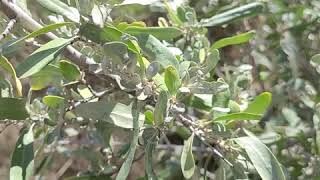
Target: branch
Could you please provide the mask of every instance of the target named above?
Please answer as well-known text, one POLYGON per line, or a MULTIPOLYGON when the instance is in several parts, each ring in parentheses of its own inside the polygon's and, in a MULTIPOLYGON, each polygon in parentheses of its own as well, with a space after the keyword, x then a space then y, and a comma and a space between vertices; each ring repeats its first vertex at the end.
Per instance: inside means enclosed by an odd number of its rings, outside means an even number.
POLYGON ((10 20, 7 26, 3 32, 1 33, 0 37, 0 41, 2 41, 5 37, 9 35, 14 27, 14 26, 16 23, 17 22, 16 19, 10 19, 10 20))
MULTIPOLYGON (((16 18, 26 30, 30 32, 34 31, 43 27, 43 26, 36 21, 31 17, 22 9, 18 6, 9 0, 0 0, 0 11, 1 11, 7 16, 11 19, 15 19, 16 18)), ((90 64, 96 64, 96 62, 91 58, 87 57, 71 46, 70 45, 65 49, 64 54, 64 56, 69 59, 76 64, 83 68, 87 69, 90 64)), ((55 34, 51 33, 48 33, 40 37, 47 41, 52 40, 58 38, 55 34)))

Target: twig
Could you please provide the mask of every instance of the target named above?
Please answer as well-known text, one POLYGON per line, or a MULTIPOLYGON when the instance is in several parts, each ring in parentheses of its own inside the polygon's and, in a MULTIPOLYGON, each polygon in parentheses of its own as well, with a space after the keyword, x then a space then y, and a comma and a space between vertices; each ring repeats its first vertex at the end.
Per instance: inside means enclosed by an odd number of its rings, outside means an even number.
MULTIPOLYGON (((0 9, 4 14, 10 18, 16 18, 23 27, 27 30, 31 32, 41 28, 44 27, 36 21, 31 17, 23 10, 20 7, 13 3, 9 0, 0 0, 0 9)), ((71 46, 67 46, 67 47, 64 52, 64 56, 66 57, 81 67, 86 69, 92 64, 96 64, 94 60, 82 54, 77 50, 71 46)), ((52 40, 58 38, 55 34, 51 33, 47 33, 47 34, 41 36, 43 39, 47 41, 52 40)))
POLYGON ((10 34, 14 27, 14 26, 16 23, 17 22, 16 19, 10 19, 10 20, 5 29, 1 34, 0 37, 0 41, 1 41, 10 34))
POLYGON ((232 163, 227 160, 216 148, 212 147, 210 143, 207 142, 205 138, 200 134, 198 130, 193 127, 194 125, 193 121, 185 117, 181 114, 178 114, 177 119, 178 120, 186 127, 188 127, 191 131, 195 133, 195 134, 201 141, 204 144, 209 148, 211 149, 214 154, 215 154, 228 164, 231 167, 233 167, 232 163))
POLYGON ((58 171, 56 175, 56 178, 59 179, 66 171, 72 164, 73 163, 73 159, 68 159, 64 164, 58 171))

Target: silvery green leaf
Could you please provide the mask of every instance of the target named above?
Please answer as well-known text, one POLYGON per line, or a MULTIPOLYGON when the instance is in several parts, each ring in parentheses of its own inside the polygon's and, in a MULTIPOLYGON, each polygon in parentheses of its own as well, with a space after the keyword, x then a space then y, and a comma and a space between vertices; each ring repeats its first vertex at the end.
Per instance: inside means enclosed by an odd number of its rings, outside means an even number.
POLYGON ((223 82, 213 82, 199 81, 188 85, 187 87, 190 89, 191 93, 200 94, 216 94, 216 93, 224 91, 228 89, 229 87, 229 85, 223 82))

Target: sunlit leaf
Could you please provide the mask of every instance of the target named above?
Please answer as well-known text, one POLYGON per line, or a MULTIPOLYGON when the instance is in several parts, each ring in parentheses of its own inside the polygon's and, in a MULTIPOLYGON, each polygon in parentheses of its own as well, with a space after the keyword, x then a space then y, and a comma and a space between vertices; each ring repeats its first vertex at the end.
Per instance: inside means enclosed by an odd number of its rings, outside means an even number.
POLYGON ((32 90, 40 90, 45 88, 51 85, 52 86, 57 86, 61 85, 61 80, 62 82, 63 76, 61 70, 56 66, 49 64, 41 70, 30 77, 30 82, 32 90))
POLYGON ((240 34, 230 37, 221 39, 217 41, 212 45, 210 49, 212 50, 221 48, 226 46, 240 44, 245 43, 252 39, 254 36, 255 35, 255 31, 251 31, 244 33, 240 34))
POLYGON ((192 149, 194 134, 192 134, 188 139, 184 141, 183 152, 182 150, 181 159, 181 166, 182 172, 185 178, 188 179, 192 177, 194 173, 195 169, 195 162, 193 156, 192 149))
POLYGON ((245 113, 240 112, 242 113, 237 113, 229 114, 221 116, 218 117, 213 120, 214 121, 221 121, 238 120, 259 120, 263 117, 259 114, 245 113))
POLYGON ((64 102, 64 98, 59 96, 47 95, 49 96, 44 96, 42 100, 43 100, 43 103, 47 105, 47 106, 52 108, 56 108, 64 102))
POLYGON ((10 73, 12 77, 14 80, 14 82, 17 93, 18 96, 22 96, 22 85, 20 81, 17 77, 16 72, 13 66, 8 59, 1 55, 0 56, 0 66, 5 69, 8 73, 10 73))
POLYGON ((265 92, 256 97, 254 101, 250 103, 246 109, 243 112, 255 114, 264 114, 271 103, 272 99, 272 94, 268 92, 265 92))

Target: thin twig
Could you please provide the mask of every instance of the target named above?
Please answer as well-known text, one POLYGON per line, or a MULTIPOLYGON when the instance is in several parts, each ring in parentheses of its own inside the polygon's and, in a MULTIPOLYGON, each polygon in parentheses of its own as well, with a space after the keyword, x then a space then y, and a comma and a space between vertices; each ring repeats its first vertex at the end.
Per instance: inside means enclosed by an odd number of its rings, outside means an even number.
POLYGON ((10 19, 10 20, 5 29, 1 34, 0 37, 0 41, 1 41, 11 33, 13 29, 15 24, 16 24, 17 20, 15 19, 10 19))

